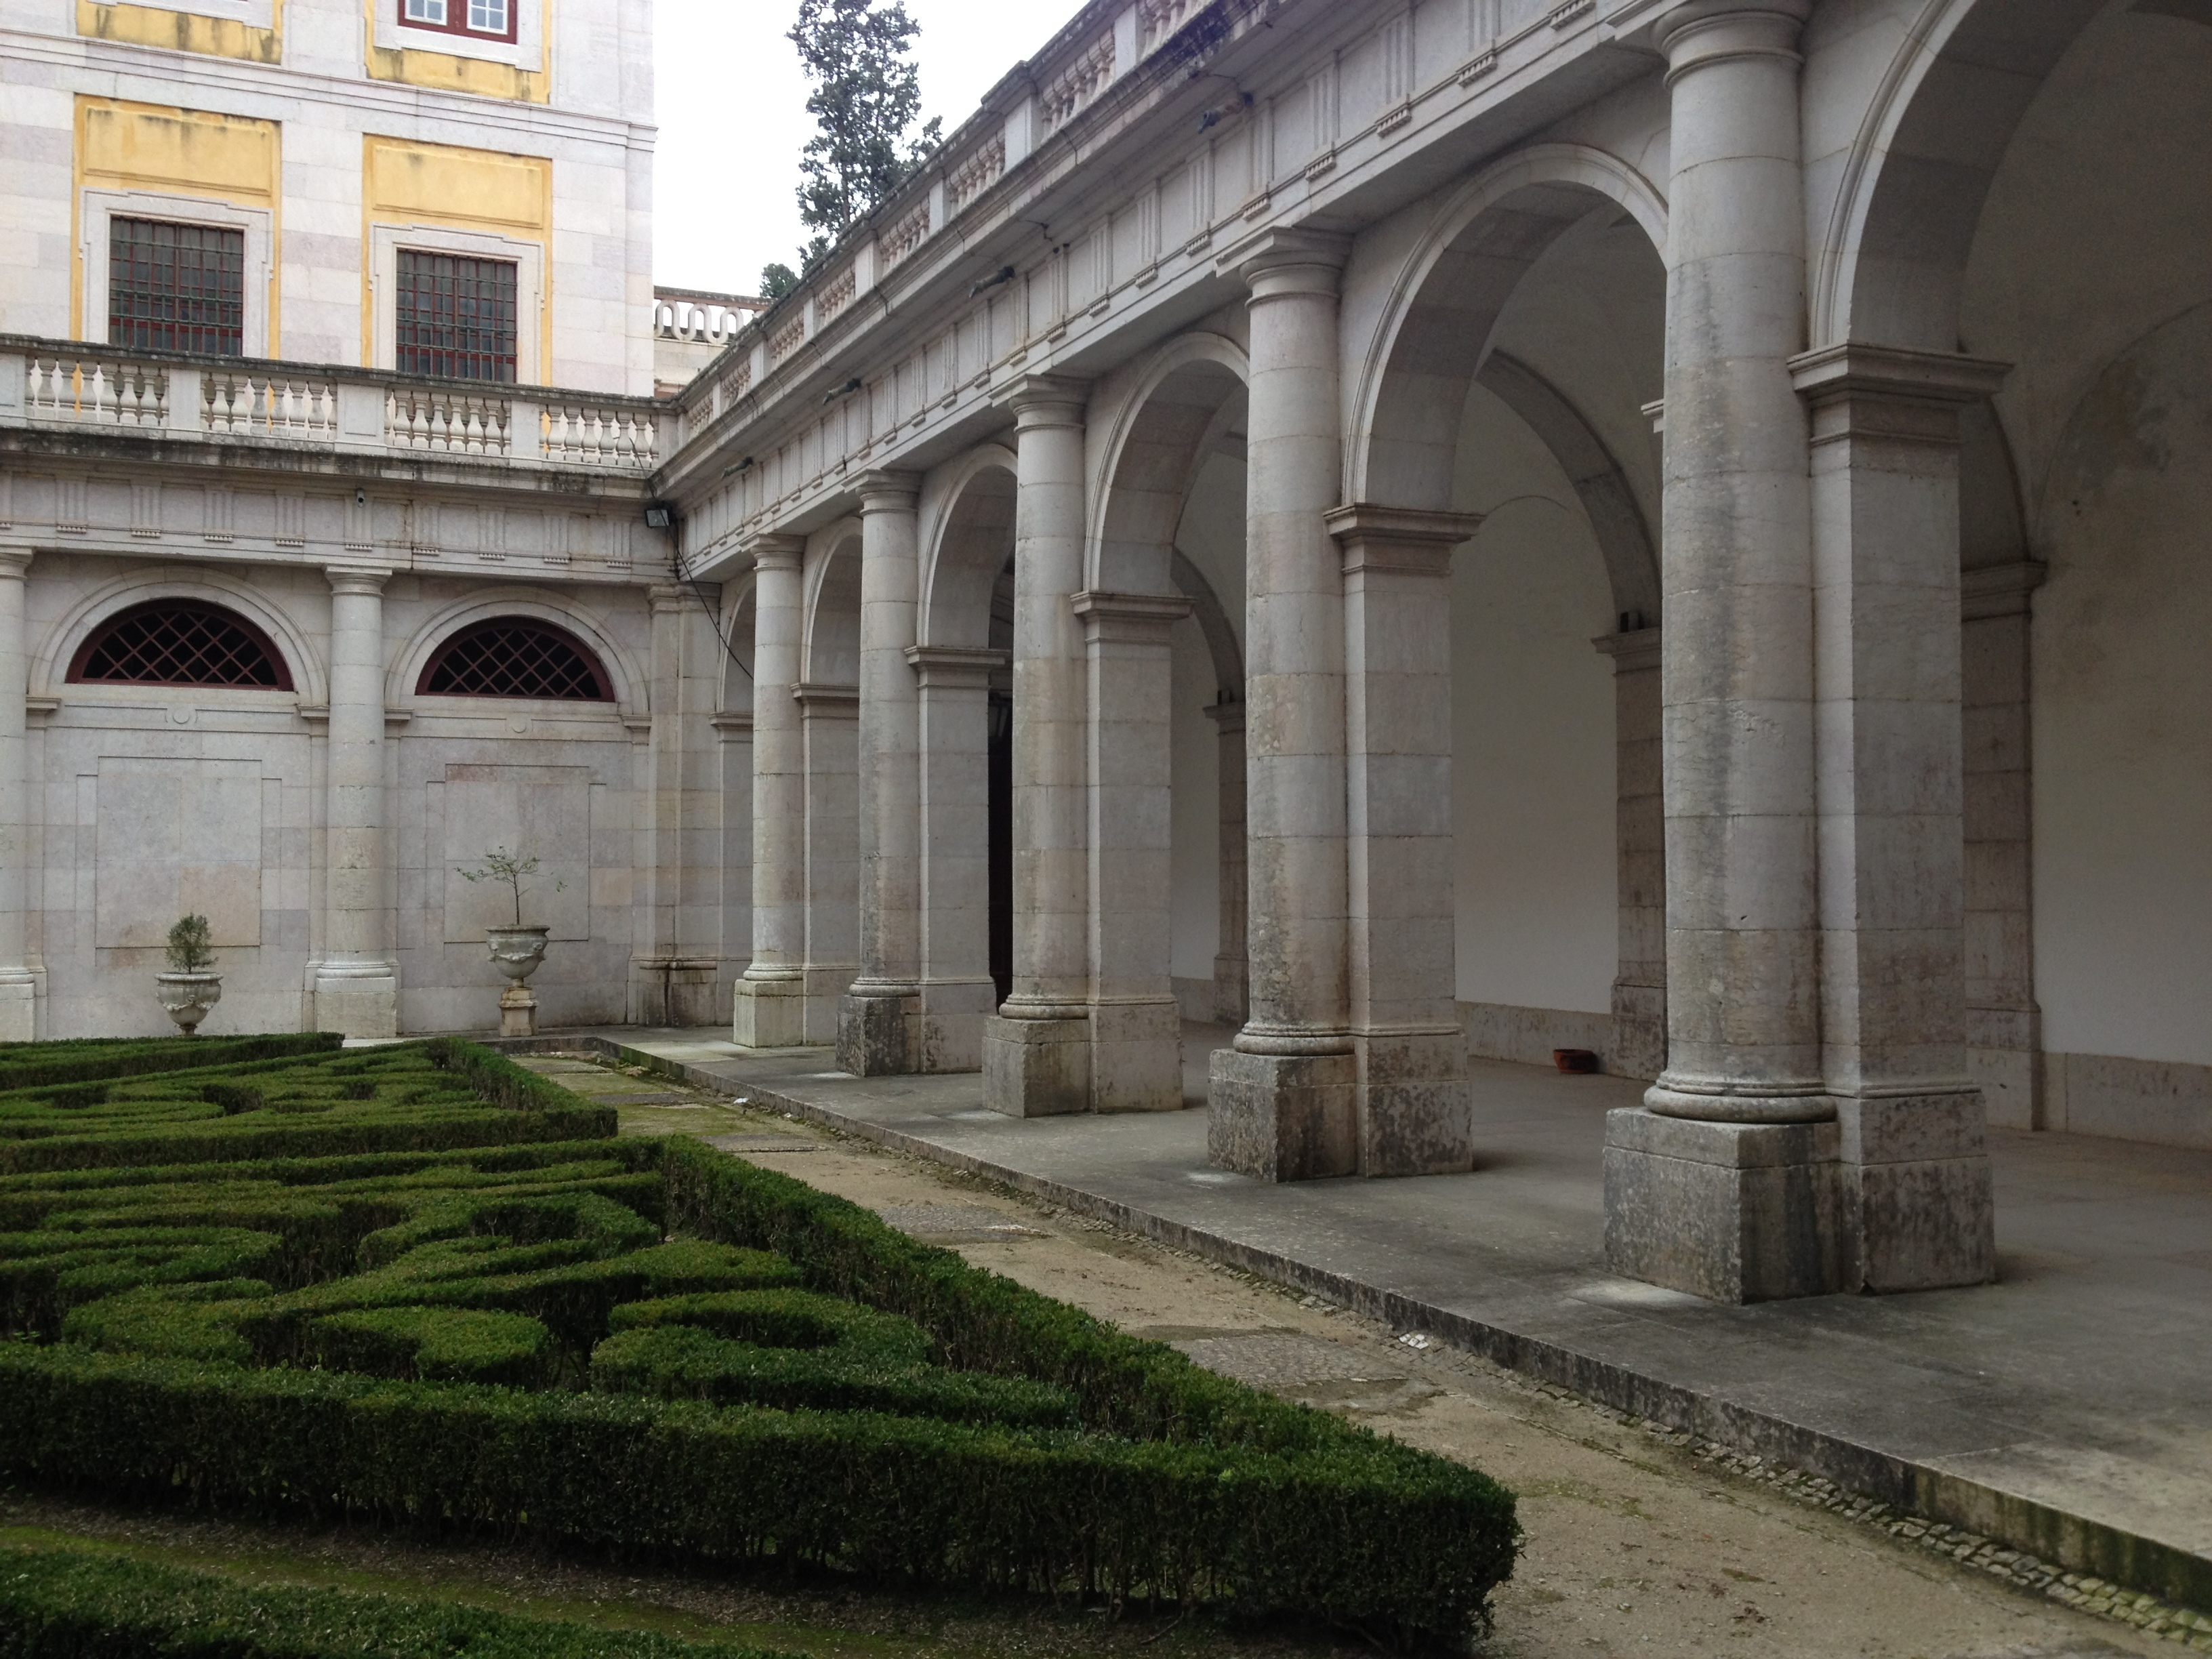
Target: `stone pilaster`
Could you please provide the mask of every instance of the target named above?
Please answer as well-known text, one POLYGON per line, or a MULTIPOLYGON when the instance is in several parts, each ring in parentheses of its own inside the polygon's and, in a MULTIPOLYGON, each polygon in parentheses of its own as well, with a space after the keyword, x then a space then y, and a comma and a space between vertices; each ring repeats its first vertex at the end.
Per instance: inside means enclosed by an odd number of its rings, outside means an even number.
POLYGON ((1087 848, 1091 899, 1091 1109, 1099 1111, 1176 1110, 1182 1106, 1181 1018, 1171 983, 1171 764, 1170 628, 1193 609, 1185 595, 1088 592, 1075 594, 1071 605, 1083 629, 1088 668, 1089 741, 1087 848))
POLYGON ((1848 1287, 1896 1291, 1981 1282, 1994 1276, 1993 1218, 1982 1097, 1968 1074, 1966 1051, 1958 409, 1996 392, 2007 367, 1978 360, 1851 344, 1807 354, 1795 361, 1796 382, 1811 409, 1820 860, 1821 1025, 1825 1081, 1838 1111, 1848 1287))
POLYGON ((799 707, 804 771, 804 956, 801 966, 802 993, 801 1036, 808 1045, 830 1045, 837 1042, 842 1001, 858 968, 858 690, 851 685, 799 683, 791 691, 799 707))
POLYGON ((1341 239, 1313 233, 1268 231, 1226 253, 1219 263, 1246 283, 1250 325, 1247 493, 1247 777, 1250 1015, 1231 1048, 1213 1054, 1209 1082, 1208 1156, 1214 1164, 1269 1181, 1350 1174, 1358 1167, 1356 1059, 1348 1012, 1343 578, 1340 552, 1322 518, 1336 502, 1341 463, 1339 398, 1338 285, 1346 248, 1341 239))
POLYGON ((1654 1079, 1666 1065, 1666 908, 1660 678, 1661 630, 1647 628, 1596 638, 1593 647, 1613 661, 1616 729, 1617 968, 1612 991, 1612 1044, 1605 1058, 1606 1069, 1615 1075, 1654 1079))
POLYGON ((2023 561, 1962 572, 1962 714, 1964 762, 1966 986, 1968 1064, 1992 1124, 2014 1129, 2044 1128, 2040 1022, 2033 981, 2031 767, 2031 596, 2047 570, 2041 562, 2023 561))
POLYGON ((325 573, 332 592, 326 778, 324 951, 313 971, 315 1026, 353 1037, 389 1037, 398 1034, 398 990, 392 942, 392 916, 386 847, 385 662, 382 592, 389 571, 332 566, 325 573))
POLYGON ((32 838, 27 733, 27 659, 25 611, 30 554, 12 549, 0 551, 0 1042, 29 1042, 38 1036, 37 975, 28 963, 27 939, 32 838))
POLYGON ((917 478, 908 473, 869 473, 860 481, 862 518, 858 737, 859 933, 860 971, 841 1005, 837 1042, 840 1069, 862 1076, 921 1071, 921 1034, 920 709, 917 681, 906 653, 915 646, 918 585, 917 478))
POLYGON ((1820 1046, 1808 426, 1789 368, 1804 329, 1804 229, 1796 43, 1809 0, 1695 0, 1662 15, 1656 27, 1671 96, 1662 647, 1668 1060, 1641 1110, 1612 1114, 1605 1156, 1607 1260, 1614 1271, 1727 1300, 1825 1292, 1841 1283, 1833 1138, 1774 1128, 1832 1119, 1820 1046))
POLYGON ((1083 587, 1084 488, 1084 389, 1079 383, 1035 376, 1019 383, 1010 396, 1017 422, 1016 586, 1012 674, 1013 975, 1011 994, 985 1030, 985 1103, 992 1109, 1022 1117, 1085 1110, 1091 1103, 1088 945, 1090 902, 1085 831, 1089 804, 1085 769, 1085 653, 1071 597, 1083 587))
POLYGON ((1346 643, 1349 1012, 1358 1073, 1354 1098, 1358 1170, 1368 1176, 1463 1172, 1474 1161, 1465 1032, 1456 1009, 1452 769, 1450 559, 1453 549, 1476 533, 1480 516, 1360 504, 1333 510, 1324 521, 1341 547, 1346 643))
POLYGON ((1246 804, 1246 705, 1241 702, 1218 702, 1202 711, 1217 726, 1219 847, 1218 949, 1213 961, 1213 1020, 1222 1025, 1242 1026, 1249 1014, 1247 815, 1246 804))
POLYGON ((751 960, 735 992, 732 1037, 739 1046, 766 1048, 793 1046, 801 1042, 805 910, 805 765, 799 706, 793 695, 799 680, 804 538, 773 534, 755 540, 755 615, 752 798, 751 960))
POLYGON ((916 1069, 924 1072, 975 1071, 982 1066, 982 1030, 996 1001, 989 957, 989 684, 992 673, 1007 665, 1007 653, 983 648, 911 646, 904 653, 915 677, 919 702, 919 857, 921 1018, 916 1069))

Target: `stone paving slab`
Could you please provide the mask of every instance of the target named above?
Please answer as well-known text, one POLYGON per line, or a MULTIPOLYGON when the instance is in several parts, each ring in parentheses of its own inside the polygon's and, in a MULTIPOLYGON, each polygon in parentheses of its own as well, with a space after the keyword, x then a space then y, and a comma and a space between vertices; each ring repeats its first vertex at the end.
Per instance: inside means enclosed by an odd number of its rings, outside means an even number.
MULTIPOLYGON (((2212 1606, 2212 1154, 2061 1135, 1992 1132, 2001 1282, 1973 1289, 1725 1307, 1607 1274, 1602 1265, 1600 1159, 1605 1110, 1638 1099, 1641 1085, 1483 1061, 1471 1065, 1480 1163, 1470 1175, 1272 1187, 1206 1166, 1203 1111, 1016 1120, 983 1110, 976 1076, 856 1079, 836 1071, 828 1048, 751 1054, 702 1032, 613 1029, 540 1041, 550 1048, 596 1036, 626 1059, 779 1111, 996 1178, 1065 1207, 1305 1289, 1626 1410, 1781 1462, 2067 1565, 2197 1606, 2212 1606)), ((1186 1034, 1186 1073, 1202 1079, 1206 1048, 1229 1034, 1194 1026, 1186 1034)))

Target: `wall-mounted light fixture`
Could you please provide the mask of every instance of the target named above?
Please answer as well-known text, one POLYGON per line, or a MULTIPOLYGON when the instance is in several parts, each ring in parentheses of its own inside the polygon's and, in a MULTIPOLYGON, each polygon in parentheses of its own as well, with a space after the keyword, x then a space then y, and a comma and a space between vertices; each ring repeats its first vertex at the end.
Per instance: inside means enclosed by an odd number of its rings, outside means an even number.
POLYGON ((973 284, 969 291, 969 297, 974 297, 993 288, 1012 282, 1017 275, 1014 266, 1006 265, 994 275, 981 280, 973 284))
POLYGON ((672 507, 664 502, 653 502, 647 505, 644 510, 644 520, 647 527, 658 531, 666 531, 672 527, 674 516, 672 507))
POLYGON ((740 474, 750 469, 755 464, 755 458, 748 455, 738 461, 722 469, 720 477, 725 480, 734 474, 740 474))

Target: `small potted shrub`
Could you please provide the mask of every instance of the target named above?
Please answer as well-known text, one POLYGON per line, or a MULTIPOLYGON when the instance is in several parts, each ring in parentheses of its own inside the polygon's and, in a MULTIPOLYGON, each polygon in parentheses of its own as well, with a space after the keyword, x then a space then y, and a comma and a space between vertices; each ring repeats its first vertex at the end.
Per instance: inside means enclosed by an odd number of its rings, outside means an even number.
POLYGON ((222 975, 210 970, 215 961, 210 923, 203 915, 189 915, 179 919, 168 932, 166 952, 170 971, 156 975, 156 998, 186 1036, 196 1035, 198 1025, 221 997, 222 975))
MULTIPOLYGON (((535 1036, 537 1000, 526 988, 526 981, 544 959, 550 929, 549 924, 526 924, 523 921, 524 878, 538 872, 541 861, 535 856, 522 857, 502 847, 484 853, 481 868, 459 872, 469 882, 504 882, 511 888, 514 923, 486 927, 486 942, 492 963, 511 983, 500 997, 501 1036, 535 1036)), ((565 890, 565 882, 556 880, 556 891, 565 890)))

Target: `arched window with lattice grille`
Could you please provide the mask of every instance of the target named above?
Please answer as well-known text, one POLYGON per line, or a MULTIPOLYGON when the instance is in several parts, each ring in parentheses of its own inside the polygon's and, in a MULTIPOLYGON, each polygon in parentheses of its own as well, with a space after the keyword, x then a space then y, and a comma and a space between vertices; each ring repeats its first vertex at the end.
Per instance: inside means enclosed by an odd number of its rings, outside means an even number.
POLYGON ((109 618, 89 635, 72 659, 67 678, 70 683, 242 688, 291 691, 295 685, 287 663, 267 635, 246 618, 218 605, 185 599, 161 599, 132 606, 109 618))
POLYGON ((494 617, 459 630, 437 648, 418 678, 417 695, 506 697, 613 702, 611 681, 589 647, 573 635, 549 623, 528 617, 494 617))

